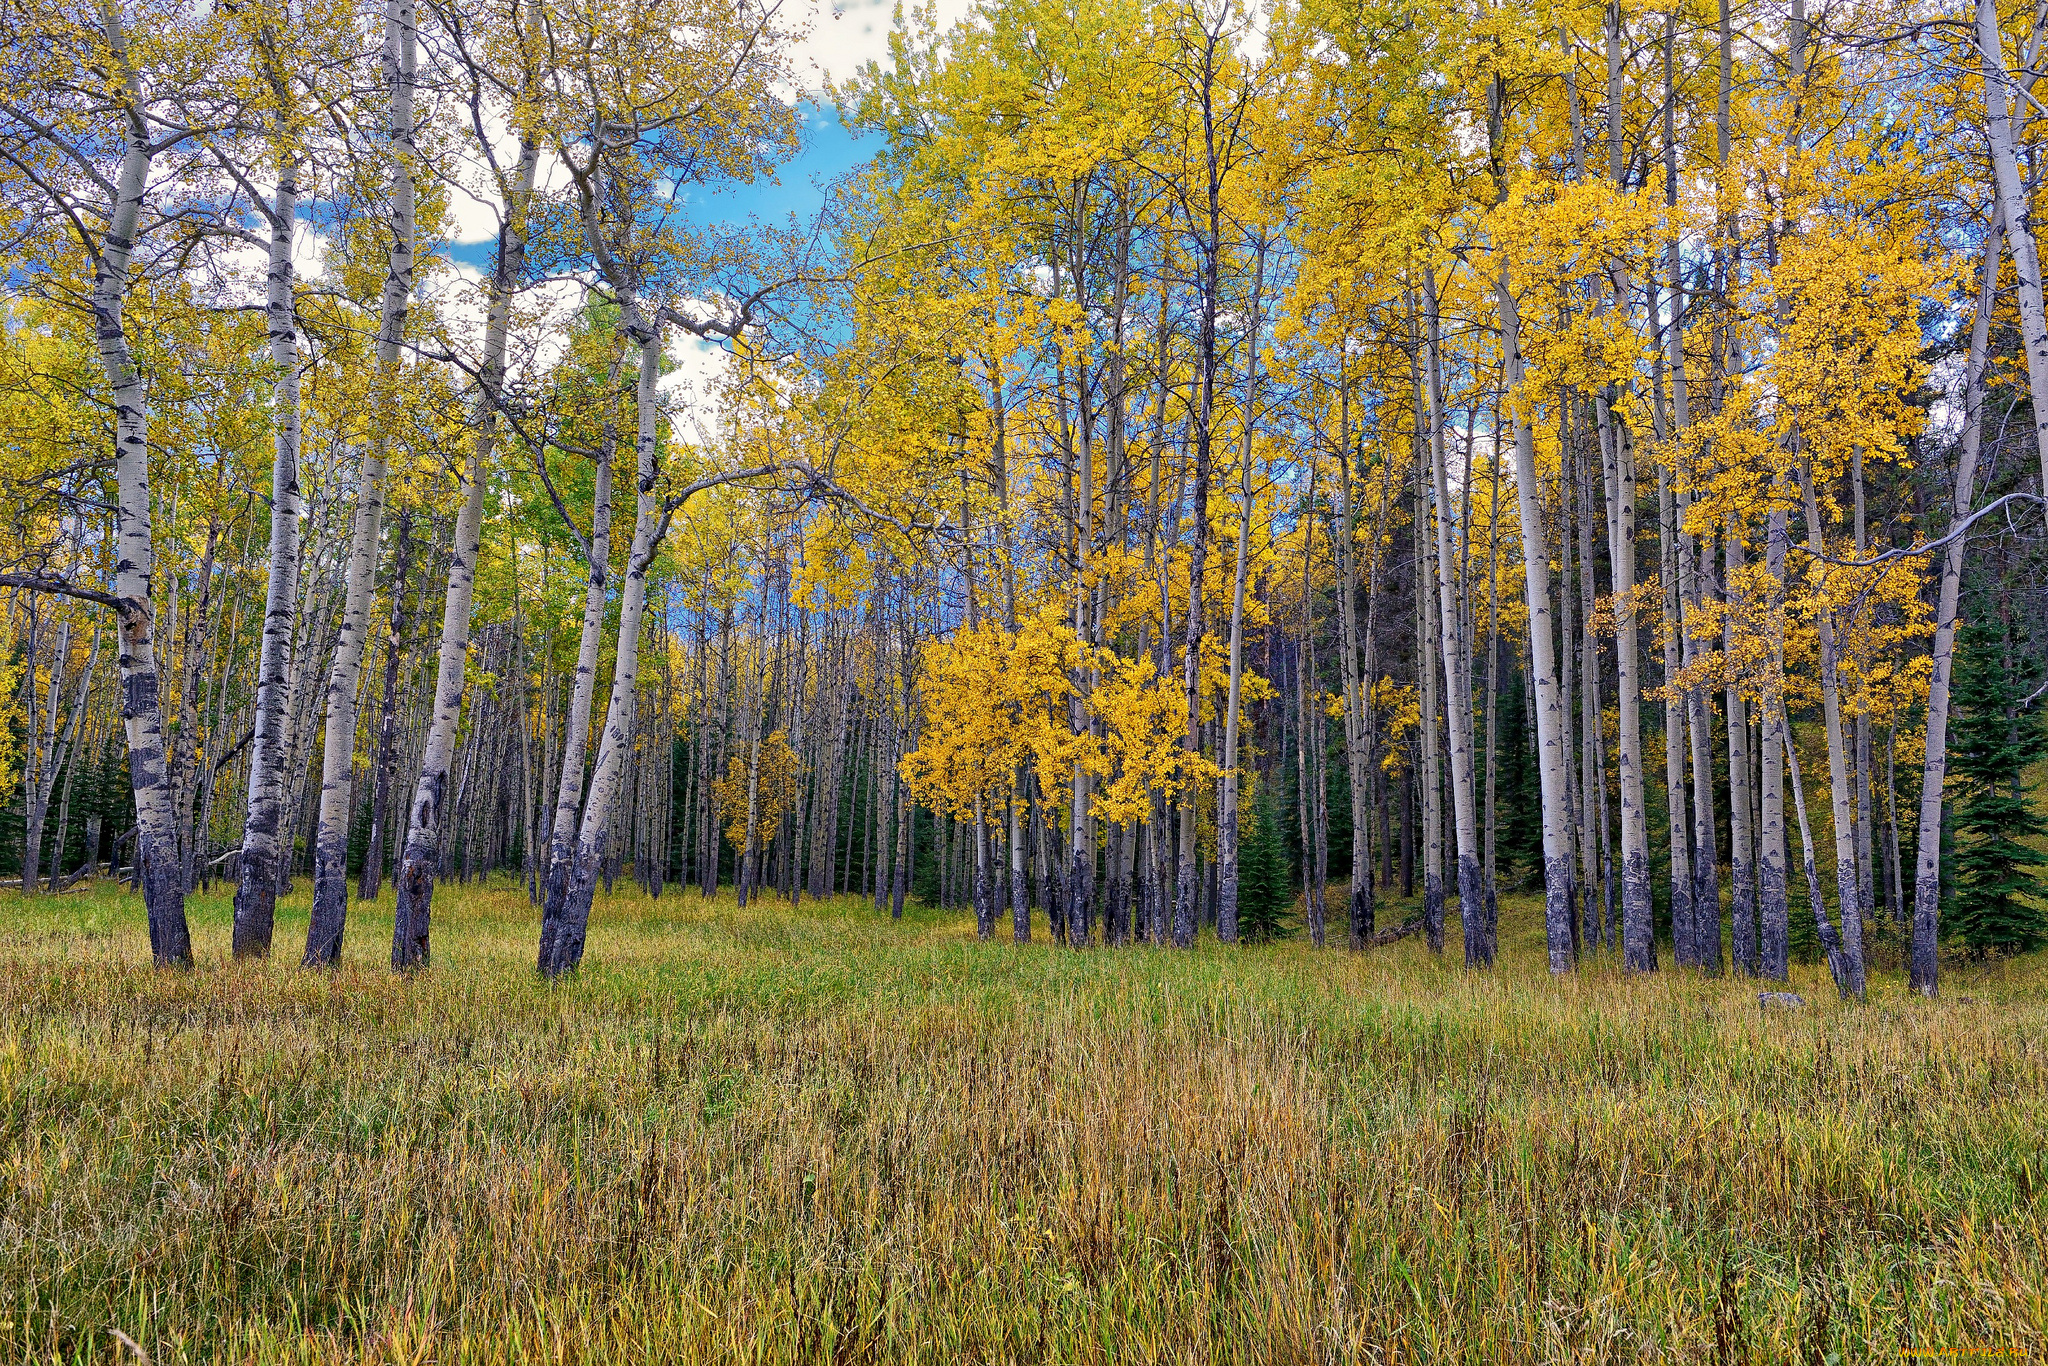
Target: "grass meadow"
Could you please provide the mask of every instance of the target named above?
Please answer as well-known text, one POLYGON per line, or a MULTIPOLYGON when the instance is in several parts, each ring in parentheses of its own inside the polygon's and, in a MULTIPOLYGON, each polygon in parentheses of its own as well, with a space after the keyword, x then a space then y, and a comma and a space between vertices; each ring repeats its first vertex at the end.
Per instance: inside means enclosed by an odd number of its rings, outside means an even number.
POLYGON ((536 919, 518 887, 444 887, 437 900, 435 965, 413 980, 388 973, 389 901, 353 911, 347 966, 330 976, 297 969, 303 882, 267 965, 227 962, 228 897, 195 897, 196 972, 152 972, 139 899, 107 889, 0 903, 0 1357, 25 1361, 434 1362, 1677 1362, 2048 1361, 2048 963, 1951 969, 1939 1004, 1910 999, 1888 971, 1860 1009, 1834 1002, 1820 969, 1799 970, 1806 1011, 1763 1013, 1751 984, 1668 973, 1636 981, 1598 964, 1561 983, 1544 973, 1537 905, 1505 904, 1501 968, 1471 975, 1409 941, 1359 957, 1290 943, 1241 951, 1065 950, 975 943, 968 917, 914 908, 897 924, 857 901, 791 907, 628 892, 600 900, 581 976, 549 987, 531 972, 536 919))

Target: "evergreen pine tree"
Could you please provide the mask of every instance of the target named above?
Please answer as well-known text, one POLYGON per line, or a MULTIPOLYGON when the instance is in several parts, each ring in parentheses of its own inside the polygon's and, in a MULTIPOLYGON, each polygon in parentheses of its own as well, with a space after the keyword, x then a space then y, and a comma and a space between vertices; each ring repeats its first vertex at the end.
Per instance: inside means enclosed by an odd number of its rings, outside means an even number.
POLYGON ((1290 934, 1289 910, 1294 899, 1290 863, 1277 818, 1267 794, 1271 785, 1265 785, 1252 803, 1240 850, 1239 919, 1241 936, 1248 942, 1268 942, 1290 934))
POLYGON ((1954 900, 1943 927, 1975 953, 2026 951, 2048 941, 2048 887, 2036 870, 2048 866, 2048 856, 2020 841, 2048 833, 2048 824, 2033 806, 2023 776, 2025 767, 2048 748, 2040 712, 2018 707, 2022 692, 2007 666, 2012 641, 2003 629, 1973 623, 1964 628, 1955 672, 1954 709, 1950 723, 1948 761, 1955 788, 1954 900))
POLYGON ((1506 678, 1499 700, 1498 758, 1499 772, 1496 788, 1498 830, 1496 852, 1497 876, 1503 885, 1540 880, 1543 865, 1540 778, 1536 763, 1535 740, 1527 721, 1525 684, 1519 672, 1506 678))

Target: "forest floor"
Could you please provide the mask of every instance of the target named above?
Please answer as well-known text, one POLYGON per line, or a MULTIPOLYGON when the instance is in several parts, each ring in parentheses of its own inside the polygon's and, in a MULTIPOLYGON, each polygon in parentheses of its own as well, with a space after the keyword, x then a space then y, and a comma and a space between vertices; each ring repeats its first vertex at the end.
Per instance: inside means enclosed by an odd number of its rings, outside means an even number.
POLYGON ((1842 1006, 1814 967, 1797 971, 1805 1010, 1762 1012, 1754 984, 1671 973, 1634 981, 1601 964, 1556 983, 1544 972, 1537 904, 1505 903, 1501 967, 1470 975, 1411 940, 1359 957, 1290 943, 1241 951, 1070 951, 975 944, 967 917, 913 908, 899 924, 852 900, 804 908, 622 893, 600 902, 582 974, 548 987, 531 970, 537 921, 518 888, 443 887, 436 903, 434 967, 410 981, 386 972, 390 900, 354 911, 347 965, 331 976, 296 968, 305 884, 280 917, 278 960, 228 963, 228 897, 195 897, 196 972, 151 972, 139 900, 102 888, 0 906, 0 1358, 80 1360, 199 1360, 1152 1362, 2048 1360, 2048 960, 1949 970, 1939 1004, 1907 998, 1894 972, 1878 972, 1869 1005, 1842 1006))

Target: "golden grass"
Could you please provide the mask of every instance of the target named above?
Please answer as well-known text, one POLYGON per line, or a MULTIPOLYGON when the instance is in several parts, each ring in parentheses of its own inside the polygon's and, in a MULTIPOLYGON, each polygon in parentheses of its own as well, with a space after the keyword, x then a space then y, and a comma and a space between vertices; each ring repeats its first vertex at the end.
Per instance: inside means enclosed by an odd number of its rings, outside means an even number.
POLYGON ((107 891, 0 906, 0 1356, 47 1361, 134 1359, 115 1329, 160 1361, 1382 1362, 1891 1360, 1940 1349, 1986 1349, 1984 1360, 2048 1360, 2048 990, 2034 961, 1950 982, 1944 1003, 1911 1001, 1887 978, 1864 1008, 1844 1008, 1809 974, 1806 1012, 1762 1014, 1750 985, 1667 974, 1638 982, 1602 968, 1550 982, 1532 905, 1507 907, 1502 968, 1471 976, 1407 943, 1360 958, 1293 945, 1231 953, 982 947, 960 917, 916 913, 897 926, 855 902, 802 909, 620 894, 600 904, 582 976, 552 987, 531 975, 534 918, 518 890, 447 887, 438 898, 436 965, 413 981, 387 973, 388 905, 357 910, 346 967, 329 977, 294 967, 304 907, 282 919, 279 962, 228 964, 226 899, 194 900, 201 969, 181 976, 148 969, 139 902, 107 891))

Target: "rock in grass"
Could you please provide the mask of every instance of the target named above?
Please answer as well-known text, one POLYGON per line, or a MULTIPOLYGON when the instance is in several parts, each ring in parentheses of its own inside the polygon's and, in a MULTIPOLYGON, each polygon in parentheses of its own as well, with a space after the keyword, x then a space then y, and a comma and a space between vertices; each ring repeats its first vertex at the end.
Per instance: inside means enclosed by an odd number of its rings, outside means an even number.
POLYGON ((1803 998, 1796 993, 1771 991, 1758 993, 1759 1008, 1768 1009, 1776 1008, 1791 1009, 1803 1008, 1806 1004, 1803 998))

